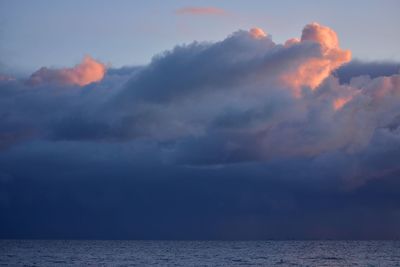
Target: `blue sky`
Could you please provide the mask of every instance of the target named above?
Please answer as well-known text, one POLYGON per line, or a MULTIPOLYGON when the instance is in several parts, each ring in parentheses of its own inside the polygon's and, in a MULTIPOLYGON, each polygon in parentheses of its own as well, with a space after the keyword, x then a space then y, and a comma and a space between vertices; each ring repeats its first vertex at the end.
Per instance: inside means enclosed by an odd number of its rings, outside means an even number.
POLYGON ((315 21, 333 28, 339 35, 341 46, 351 50, 354 58, 366 60, 400 60, 398 45, 400 38, 398 33, 400 2, 395 0, 373 1, 289 1, 263 1, 259 0, 247 1, 129 1, 125 0, 117 1, 94 0, 82 1, 75 0, 65 1, 40 0, 35 1, 14 1, 0 0, 0 53, 3 72, 30 72, 42 66, 63 66, 76 64, 86 53, 116 67, 148 63, 153 55, 179 44, 188 43, 194 40, 203 41, 221 40, 238 29, 248 29, 257 25, 272 35, 274 41, 280 43, 292 37, 298 37, 303 26, 308 23, 315 21), (227 15, 178 15, 174 12, 181 7, 217 7, 226 11, 227 15))

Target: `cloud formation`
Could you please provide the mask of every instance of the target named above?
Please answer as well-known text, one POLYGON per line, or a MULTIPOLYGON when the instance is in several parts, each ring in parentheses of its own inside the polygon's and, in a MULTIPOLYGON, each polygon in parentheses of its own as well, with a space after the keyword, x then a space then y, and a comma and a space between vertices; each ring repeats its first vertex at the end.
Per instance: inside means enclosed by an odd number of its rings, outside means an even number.
POLYGON ((260 28, 256 27, 251 29, 250 28, 250 33, 253 37, 257 39, 264 38, 268 35, 260 28))
POLYGON ((339 79, 341 83, 349 83, 352 78, 360 76, 368 76, 371 78, 375 78, 383 76, 391 76, 400 73, 400 63, 392 62, 363 62, 359 60, 354 60, 340 68, 336 71, 334 73, 339 79))
POLYGON ((185 7, 176 10, 176 14, 181 15, 225 15, 226 13, 226 11, 222 9, 214 7, 185 7))
MULTIPOLYGON (((336 69, 345 63, 349 62, 351 59, 351 52, 348 50, 343 50, 339 47, 339 43, 337 35, 333 30, 327 27, 319 25, 318 23, 311 23, 304 28, 299 43, 308 42, 318 43, 320 46, 320 51, 321 55, 319 57, 309 58, 309 60, 303 62, 297 66, 293 72, 283 75, 284 81, 293 87, 299 89, 304 86, 307 86, 313 89, 317 88, 321 83, 325 79, 336 69)), ((296 45, 297 43, 294 38, 286 42, 286 46, 296 45)), ((299 90, 295 94, 300 95, 299 90)))
POLYGON ((11 81, 16 79, 11 76, 3 74, 0 74, 0 81, 11 81))
POLYGON ((56 83, 68 85, 77 85, 82 86, 86 85, 90 83, 99 81, 103 78, 106 71, 106 66, 102 63, 97 61, 89 56, 85 56, 81 63, 71 68, 51 69, 43 67, 37 71, 32 74, 28 81, 31 84, 35 85, 43 83, 56 83))
POLYGON ((350 61, 351 53, 340 47, 337 34, 328 27, 312 23, 305 26, 300 37, 278 44, 262 29, 240 30, 215 43, 194 43, 178 46, 155 56, 149 65, 106 70, 104 64, 87 57, 76 67, 60 69, 41 68, 27 79, 0 78, 0 212, 7 219, 0 222, 0 237, 72 238, 105 238, 103 229, 109 229, 107 238, 373 238, 389 238, 399 235, 399 217, 400 99, 400 75, 397 63, 350 61))
MULTIPOLYGON (((379 148, 387 142, 394 142, 393 146, 398 148, 399 84, 399 75, 393 73, 388 76, 371 78, 367 76, 354 77, 346 83, 340 82, 343 71, 354 63, 340 67, 350 61, 351 53, 340 48, 337 35, 332 29, 312 22, 304 28, 300 38, 293 38, 282 44, 277 44, 260 28, 235 32, 222 41, 214 43, 194 43, 180 46, 155 56, 149 65, 132 68, 112 69, 106 72, 104 65, 87 56, 82 63, 72 68, 58 69, 43 68, 33 74, 26 83, 20 80, 1 82, 2 148, 7 149, 25 141, 34 140, 97 142, 138 142, 149 139, 160 146, 160 154, 166 157, 170 163, 189 165, 215 165, 257 161, 266 162, 279 159, 320 157, 339 154, 354 158, 354 164, 361 164, 358 158, 368 152, 386 148, 379 148), (64 90, 66 86, 71 86, 71 90, 64 90)), ((354 177, 349 166, 343 169, 342 177, 354 177)), ((332 167, 336 164, 336 159, 332 159, 332 167)), ((384 166, 389 169, 395 166, 384 166)))

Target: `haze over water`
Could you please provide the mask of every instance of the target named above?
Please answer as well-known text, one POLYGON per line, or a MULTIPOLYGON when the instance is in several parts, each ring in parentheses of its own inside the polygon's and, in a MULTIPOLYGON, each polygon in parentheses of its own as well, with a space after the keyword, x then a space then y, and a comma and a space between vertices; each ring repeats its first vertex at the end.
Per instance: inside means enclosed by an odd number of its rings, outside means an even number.
POLYGON ((340 266, 400 266, 400 241, 83 241, 56 240, 52 241, 38 240, 1 240, 0 245, 0 265, 23 266, 52 266, 56 265, 69 266, 85 265, 94 266, 253 266, 327 266, 331 267, 340 266))

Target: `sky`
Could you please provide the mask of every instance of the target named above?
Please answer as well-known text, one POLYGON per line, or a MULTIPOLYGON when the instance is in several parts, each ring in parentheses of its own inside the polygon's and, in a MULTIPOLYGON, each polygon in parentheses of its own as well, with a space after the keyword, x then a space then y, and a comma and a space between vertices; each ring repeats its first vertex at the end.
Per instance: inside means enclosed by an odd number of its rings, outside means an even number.
POLYGON ((254 0, 250 1, 208 0, 196 1, 171 0, 167 1, 143 1, 139 3, 127 0, 122 0, 117 3, 107 0, 92 0, 84 1, 74 0, 61 2, 48 0, 29 1, 19 0, 0 0, 0 55, 2 66, 8 73, 13 72, 27 74, 42 66, 69 66, 75 64, 83 55, 88 54, 116 67, 149 63, 154 55, 179 44, 188 43, 194 41, 218 41, 239 29, 247 30, 255 26, 264 28, 278 43, 296 36, 305 24, 315 21, 331 27, 340 34, 342 46, 353 51, 353 57, 368 60, 400 60, 398 49, 399 37, 396 26, 400 24, 398 13, 400 4, 397 0, 343 1, 295 1, 291 0, 277 1, 254 0), (192 15, 176 12, 187 7, 214 7, 224 12, 215 14, 192 15))
POLYGON ((278 1, 179 1, 139 2, 133 1, 2 1, 0 6, 0 238, 79 239, 153 239, 194 240, 315 239, 400 239, 400 63, 398 43, 398 1, 278 1))

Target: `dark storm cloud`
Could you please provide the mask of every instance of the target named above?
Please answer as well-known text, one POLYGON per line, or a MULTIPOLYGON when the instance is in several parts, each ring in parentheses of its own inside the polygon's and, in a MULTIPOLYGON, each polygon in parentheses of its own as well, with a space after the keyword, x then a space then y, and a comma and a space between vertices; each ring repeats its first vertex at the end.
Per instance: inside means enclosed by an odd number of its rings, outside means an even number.
POLYGON ((350 62, 350 51, 340 49, 336 32, 313 22, 306 26, 300 39, 290 39, 284 45, 276 44, 260 29, 236 32, 219 42, 183 45, 158 55, 148 65, 105 70, 105 65, 90 58, 72 68, 53 69, 43 68, 26 80, 0 79, 0 212, 5 215, 0 225, 0 237, 83 238, 375 238, 398 237, 399 212, 400 104, 400 76, 395 69, 398 64, 350 62))
POLYGON ((393 238, 399 236, 398 224, 399 182, 395 174, 376 180, 360 188, 351 190, 341 190, 343 184, 335 178, 335 174, 328 171, 311 159, 274 160, 266 164, 254 163, 222 166, 215 168, 196 168, 161 164, 158 158, 152 158, 157 153, 157 148, 147 144, 131 144, 102 146, 67 142, 56 144, 35 144, 19 149, 24 156, 20 156, 16 148, 14 152, 10 151, 0 159, 3 164, 7 163, 7 168, 2 180, 0 209, 5 216, 1 223, 1 237, 63 238, 210 239, 321 238, 393 238), (17 167, 24 164, 24 170, 17 167))

